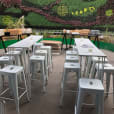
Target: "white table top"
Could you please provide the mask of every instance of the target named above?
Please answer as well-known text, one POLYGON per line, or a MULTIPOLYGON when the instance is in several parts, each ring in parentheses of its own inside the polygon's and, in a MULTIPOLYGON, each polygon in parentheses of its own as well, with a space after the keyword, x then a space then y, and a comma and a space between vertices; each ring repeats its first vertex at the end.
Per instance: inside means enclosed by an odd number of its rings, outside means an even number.
POLYGON ((32 35, 20 41, 9 46, 7 47, 10 48, 29 48, 38 41, 42 39, 44 37, 41 35, 32 35))
POLYGON ((106 55, 93 44, 89 39, 79 38, 75 38, 75 42, 78 52, 79 56, 95 56, 102 57, 106 57, 106 55))

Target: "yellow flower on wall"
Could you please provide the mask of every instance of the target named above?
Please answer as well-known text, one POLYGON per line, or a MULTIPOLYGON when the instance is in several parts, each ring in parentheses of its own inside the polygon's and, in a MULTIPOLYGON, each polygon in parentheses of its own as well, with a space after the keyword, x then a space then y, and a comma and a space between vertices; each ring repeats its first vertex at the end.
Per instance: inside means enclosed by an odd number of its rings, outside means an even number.
POLYGON ((80 14, 83 14, 83 12, 84 11, 80 10, 80 14))
POLYGON ((87 12, 87 8, 84 8, 84 12, 87 12))
POLYGON ((113 15, 113 10, 112 9, 108 9, 107 11, 106 9, 105 15, 109 17, 113 15))
POLYGON ((85 14, 84 15, 89 12, 93 13, 94 11, 95 13, 95 9, 96 10, 94 6, 90 6, 90 7, 85 8, 78 11, 77 9, 74 13, 72 10, 71 14, 74 16, 78 16, 81 15, 85 14))
POLYGON ((89 7, 89 11, 92 12, 96 11, 95 10, 95 7, 91 6, 93 7, 89 7))
POLYGON ((72 12, 72 15, 74 15, 74 12, 72 12))
POLYGON ((77 11, 76 10, 75 15, 78 15, 80 13, 77 11))

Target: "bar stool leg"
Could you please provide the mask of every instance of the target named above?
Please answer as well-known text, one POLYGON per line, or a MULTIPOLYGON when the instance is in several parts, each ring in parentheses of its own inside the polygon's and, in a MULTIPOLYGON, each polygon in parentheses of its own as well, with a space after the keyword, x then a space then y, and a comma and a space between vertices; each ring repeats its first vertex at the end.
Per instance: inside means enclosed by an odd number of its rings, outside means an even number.
MULTIPOLYGON (((3 75, 1 75, 2 81, 2 86, 4 89, 5 86, 5 82, 4 84, 5 80, 3 75)), ((1 65, 1 68, 5 67, 3 66, 5 65, 1 65)))
POLYGON ((23 53, 23 57, 25 65, 25 71, 27 71, 27 63, 26 56, 27 58, 26 49, 24 49, 23 53))
POLYGON ((113 75, 113 79, 112 80, 113 82, 112 81, 113 84, 113 108, 114 108, 114 73, 111 75, 113 75))
MULTIPOLYGON (((24 70, 25 68, 24 59, 23 55, 20 55, 20 57, 21 65, 24 66, 24 70)), ((23 54, 23 53, 22 52, 22 54, 23 54)))
POLYGON ((5 82, 4 84, 5 80, 3 75, 0 77, 2 77, 2 81, 3 89, 5 86, 5 82))
POLYGON ((106 72, 106 97, 108 97, 109 90, 110 86, 110 82, 111 74, 110 72, 106 72))
POLYGON ((27 72, 26 78, 27 82, 26 80, 28 89, 29 97, 30 99, 31 97, 31 74, 32 72, 31 68, 32 69, 30 65, 31 65, 32 62, 30 61, 29 60, 28 67, 30 69, 28 73, 27 72))
POLYGON ((19 102, 18 89, 18 84, 17 75, 14 77, 11 76, 11 83, 14 96, 16 106, 16 110, 17 114, 20 114, 19 106, 19 102))
POLYGON ((80 114, 82 104, 84 96, 84 94, 79 87, 79 93, 77 101, 76 114, 80 114))
POLYGON ((77 73, 76 78, 77 78, 76 83, 78 88, 78 84, 80 76, 80 70, 76 70, 78 71, 75 73, 77 73))
POLYGON ((16 56, 16 64, 20 66, 21 66, 20 60, 20 56, 16 56))
POLYGON ((90 72, 91 62, 91 57, 88 57, 88 59, 86 71, 85 75, 88 79, 89 77, 89 72, 90 74, 89 70, 90 72))
POLYGON ((31 69, 32 77, 30 77, 34 79, 35 76, 34 71, 35 71, 34 62, 30 62, 32 63, 31 66, 32 64, 31 69))
POLYGON ((92 66, 90 73, 93 79, 94 77, 95 79, 95 73, 94 75, 95 71, 95 66, 96 62, 94 60, 92 66))
POLYGON ((46 83, 45 82, 46 80, 44 70, 44 61, 42 61, 41 65, 42 69, 41 67, 42 71, 42 76, 43 88, 43 92, 46 92, 46 86, 45 88, 46 83))
POLYGON ((29 92, 27 85, 27 83, 25 75, 24 70, 22 71, 25 84, 24 82, 25 85, 25 88, 27 92, 27 100, 30 101, 29 94, 28 90, 29 92))
POLYGON ((13 91, 12 84, 12 80, 8 75, 8 83, 11 96, 13 96, 13 91))
POLYGON ((96 101, 95 99, 96 103, 96 114, 99 114, 100 110, 100 106, 99 101, 100 101, 100 97, 99 93, 96 93, 96 101))
POLYGON ((44 67, 45 66, 46 78, 47 82, 48 80, 48 71, 46 59, 44 63, 45 63, 44 67))
POLYGON ((100 110, 99 114, 104 114, 104 92, 101 92, 100 95, 100 103, 101 101, 99 108, 100 106, 100 110))
POLYGON ((98 72, 97 70, 97 78, 101 80, 103 84, 104 75, 102 76, 101 77, 102 72, 100 69, 98 72))
POLYGON ((62 82, 61 83, 61 94, 60 105, 61 107, 63 103, 64 91, 65 85, 67 77, 67 71, 68 70, 64 69, 62 82))
POLYGON ((86 67, 88 64, 88 57, 84 57, 82 56, 80 57, 81 69, 83 69, 83 74, 82 72, 81 76, 85 76, 86 69, 85 65, 86 67), (84 67, 85 68, 82 67, 83 65, 84 67), (84 62, 84 66, 83 64, 84 62))
POLYGON ((51 53, 52 54, 50 51, 49 62, 51 66, 51 69, 50 69, 52 73, 53 66, 52 57, 51 53))

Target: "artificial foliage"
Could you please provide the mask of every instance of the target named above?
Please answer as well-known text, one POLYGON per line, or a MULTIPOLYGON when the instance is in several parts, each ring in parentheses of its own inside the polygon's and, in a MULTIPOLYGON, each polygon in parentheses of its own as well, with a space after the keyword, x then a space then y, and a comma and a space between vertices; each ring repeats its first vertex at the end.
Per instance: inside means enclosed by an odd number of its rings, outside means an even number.
POLYGON ((8 7, 10 7, 16 5, 21 4, 21 0, 0 0, 0 2, 3 6, 8 7))
MULTIPOLYGON (((67 27, 92 27, 97 25, 101 25, 108 24, 113 25, 114 23, 114 0, 69 0, 71 1, 67 0, 0 0, 0 4, 1 9, 0 18, 2 20, 2 18, 5 14, 5 16, 10 16, 13 18, 19 18, 23 15, 25 16, 25 20, 26 26, 31 26, 35 27, 40 26, 46 26, 50 27, 54 26, 67 27), (16 9, 12 11, 11 10, 7 10, 10 9, 14 8, 16 9), (31 16, 32 18, 29 19, 27 18, 31 16), (17 12, 16 10, 17 8, 17 12)), ((2 21, 0 21, 0 25, 4 25, 2 22, 2 21)))

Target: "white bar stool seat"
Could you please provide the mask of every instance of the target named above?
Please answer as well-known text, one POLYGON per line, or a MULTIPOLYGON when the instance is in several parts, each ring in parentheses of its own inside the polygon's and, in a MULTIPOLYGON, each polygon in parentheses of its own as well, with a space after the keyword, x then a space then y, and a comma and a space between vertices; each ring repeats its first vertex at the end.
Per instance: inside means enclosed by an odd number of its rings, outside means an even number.
POLYGON ((18 48, 14 49, 17 51, 21 51, 22 53, 23 49, 24 48, 18 48))
POLYGON ((15 100, 17 114, 20 114, 19 105, 19 101, 21 97, 25 94, 27 94, 27 98, 29 102, 29 99, 30 101, 28 91, 27 82, 23 68, 24 67, 12 65, 9 65, 7 66, 2 69, 0 69, 0 74, 4 76, 4 77, 8 76, 9 88, 10 89, 12 94, 13 94, 14 98, 14 99, 3 97, 3 95, 6 91, 7 92, 8 89, 4 90, 0 95, 0 99, 1 98, 8 100, 15 100), (19 96, 18 89, 18 77, 21 72, 23 75, 24 81, 24 85, 25 87, 22 94, 20 95, 19 96))
POLYGON ((77 51, 69 50, 67 52, 66 50, 66 55, 74 55, 74 56, 78 55, 78 52, 77 51))
POLYGON ((97 95, 96 96, 96 111, 97 109, 96 114, 104 114, 104 88, 101 81, 97 79, 88 79, 82 78, 80 79, 79 80, 79 89, 77 102, 75 106, 75 114, 81 114, 80 111, 81 113, 81 108, 84 98, 85 93, 89 93, 97 95))
POLYGON ((46 70, 46 75, 48 81, 48 69, 49 71, 48 66, 48 54, 47 50, 39 50, 41 49, 35 51, 35 55, 44 56, 45 56, 45 60, 46 70))
POLYGON ((8 64, 13 64, 14 58, 13 56, 1 56, 0 59, 0 65, 3 64, 1 65, 8 64))
MULTIPOLYGON (((78 63, 73 63, 68 62, 64 63, 64 68, 63 75, 61 83, 61 93, 60 104, 62 107, 64 95, 65 88, 64 90, 66 82, 68 74, 68 73, 72 71, 72 72, 76 72, 77 76, 76 74, 77 82, 77 87, 78 85, 78 81, 80 77, 80 64, 78 63)), ((72 90, 69 90, 69 93, 71 91, 72 93, 72 90)))
POLYGON ((19 51, 7 51, 9 52, 5 53, 5 55, 11 55, 9 56, 14 55, 20 55, 22 53, 19 51))
POLYGON ((79 62, 79 57, 78 56, 66 55, 65 62, 76 62, 74 63, 79 62))

